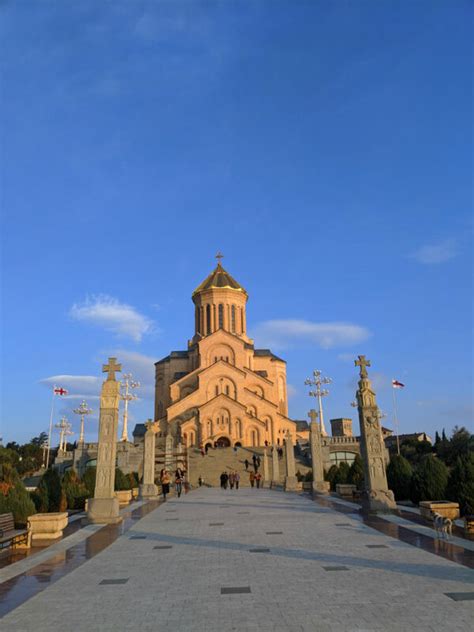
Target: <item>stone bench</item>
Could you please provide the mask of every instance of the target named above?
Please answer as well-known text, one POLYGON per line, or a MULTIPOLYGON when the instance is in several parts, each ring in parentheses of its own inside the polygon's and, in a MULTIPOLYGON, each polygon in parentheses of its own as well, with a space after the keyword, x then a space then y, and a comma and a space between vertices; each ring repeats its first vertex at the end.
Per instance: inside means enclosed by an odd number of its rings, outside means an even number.
POLYGON ((28 517, 28 524, 31 535, 32 542, 43 540, 57 539, 62 537, 63 529, 68 525, 68 516, 67 512, 53 512, 51 513, 39 513, 28 517))
POLYGON ((421 501, 419 504, 420 512, 422 517, 431 522, 433 513, 437 513, 446 518, 453 520, 459 518, 460 514, 459 504, 455 502, 439 500, 437 501, 421 501))
POLYGON ((29 533, 28 529, 15 529, 13 513, 0 514, 0 549, 2 549, 10 546, 13 548, 29 547, 29 533))

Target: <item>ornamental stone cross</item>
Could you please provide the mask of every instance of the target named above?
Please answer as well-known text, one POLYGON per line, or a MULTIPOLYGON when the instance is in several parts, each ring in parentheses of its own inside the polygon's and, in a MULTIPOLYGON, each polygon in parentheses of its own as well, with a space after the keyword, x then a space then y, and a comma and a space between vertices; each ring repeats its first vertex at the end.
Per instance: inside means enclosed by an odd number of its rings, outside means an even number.
POLYGON ((371 365, 370 360, 366 360, 366 359, 365 355, 359 355, 357 360, 355 360, 355 366, 359 366, 360 368, 360 377, 363 378, 368 378, 368 375, 366 367, 370 367, 371 365))
POLYGON ((108 372, 107 382, 108 381, 115 381, 115 372, 121 372, 121 364, 117 364, 116 362, 116 358, 112 357, 108 359, 108 364, 103 365, 102 370, 104 372, 108 372))
POLYGON ((312 422, 316 423, 317 421, 318 414, 316 410, 312 409, 311 409, 308 414, 309 418, 310 416, 311 422, 312 422))

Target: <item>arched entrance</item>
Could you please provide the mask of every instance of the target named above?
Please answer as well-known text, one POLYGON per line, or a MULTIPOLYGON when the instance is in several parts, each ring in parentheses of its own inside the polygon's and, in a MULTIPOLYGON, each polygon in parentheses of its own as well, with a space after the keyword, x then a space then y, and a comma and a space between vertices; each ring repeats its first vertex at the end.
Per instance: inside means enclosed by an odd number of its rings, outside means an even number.
POLYGON ((229 438, 224 436, 223 437, 219 437, 216 441, 217 447, 223 448, 228 447, 230 447, 231 444, 229 438))
POLYGON ((240 441, 238 441, 233 445, 236 447, 242 447, 242 445, 240 441))

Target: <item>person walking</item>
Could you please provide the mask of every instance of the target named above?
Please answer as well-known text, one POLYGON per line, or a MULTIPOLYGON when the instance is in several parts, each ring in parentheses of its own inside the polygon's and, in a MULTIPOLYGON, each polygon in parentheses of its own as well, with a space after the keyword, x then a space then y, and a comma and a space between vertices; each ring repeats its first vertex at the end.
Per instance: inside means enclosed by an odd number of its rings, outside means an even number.
POLYGON ((246 458, 244 462, 246 472, 248 470, 249 462, 247 458, 246 458))
POLYGON ((226 477, 225 472, 222 472, 220 476, 220 480, 221 488, 224 489, 224 485, 225 479, 226 477))
POLYGON ((257 467, 260 468, 261 462, 260 456, 258 456, 256 460, 257 462, 257 467))
POLYGON ((231 490, 233 490, 235 482, 234 472, 233 474, 232 470, 229 474, 229 485, 231 490))
POLYGON ((198 482, 199 487, 202 487, 204 480, 201 475, 200 477, 199 475, 198 482))
POLYGON ((238 472, 234 472, 234 477, 236 490, 240 489, 239 488, 240 478, 240 474, 238 472))
POLYGON ((170 489, 170 476, 168 472, 165 468, 163 468, 160 473, 160 480, 162 488, 163 500, 166 501, 166 497, 169 493, 170 489))
POLYGON ((184 474, 183 470, 179 467, 178 467, 175 472, 175 488, 178 498, 181 496, 184 479, 184 474))
POLYGON ((260 484, 261 482, 262 476, 260 472, 257 472, 255 475, 255 480, 257 489, 258 488, 260 488, 260 484))
POLYGON ((250 484, 253 489, 255 482, 255 473, 252 471, 251 470, 249 477, 250 484))

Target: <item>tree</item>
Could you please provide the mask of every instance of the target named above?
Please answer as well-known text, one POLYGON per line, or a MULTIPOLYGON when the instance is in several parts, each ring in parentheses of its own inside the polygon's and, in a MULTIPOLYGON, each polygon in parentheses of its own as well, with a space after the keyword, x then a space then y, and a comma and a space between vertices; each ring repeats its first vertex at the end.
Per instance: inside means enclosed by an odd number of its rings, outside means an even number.
POLYGON ((392 455, 387 468, 387 478, 388 486, 394 493, 396 500, 405 500, 410 498, 411 484, 413 474, 413 470, 408 460, 400 455, 392 455))
POLYGON ((339 465, 335 478, 334 483, 335 487, 338 484, 346 484, 349 482, 350 466, 346 461, 342 461, 339 465))
POLYGON ((414 502, 418 503, 425 500, 441 500, 445 498, 446 489, 448 480, 448 470, 445 464, 438 458, 431 454, 428 454, 423 457, 415 471, 412 478, 411 493, 411 498, 414 502))
POLYGON ((82 477, 82 482, 86 488, 88 498, 93 498, 95 490, 96 474, 96 467, 90 466, 86 468, 86 469, 82 477))
POLYGON ((42 490, 45 489, 48 497, 48 512, 56 512, 65 511, 67 504, 66 496, 63 489, 62 489, 60 477, 56 469, 51 468, 44 473, 38 486, 38 490, 42 490))
POLYGON ((448 499, 459 503, 462 514, 470 514, 474 513, 474 453, 472 452, 463 456, 458 456, 456 462, 449 475, 447 490, 446 494, 448 499))
POLYGON ((36 513, 35 506, 21 481, 17 480, 13 486, 10 486, 6 494, 0 493, 0 513, 13 513, 14 520, 16 527, 22 527, 26 525, 28 517, 36 513))
POLYGON ((30 444, 34 446, 42 448, 47 442, 48 440, 48 434, 45 432, 41 432, 39 436, 38 437, 34 437, 30 440, 30 444))
POLYGON ((350 467, 348 482, 357 486, 357 489, 360 490, 363 488, 364 480, 364 470, 362 458, 357 454, 353 462, 350 467))
POLYGON ((329 470, 324 472, 325 480, 329 482, 330 482, 330 488, 331 490, 335 490, 335 479, 337 475, 338 471, 338 469, 337 465, 332 465, 329 470))
POLYGON ((67 507, 70 509, 83 509, 88 494, 86 486, 81 481, 75 470, 71 468, 72 469, 67 470, 62 479, 62 486, 67 499, 67 507))
POLYGON ((130 479, 123 473, 121 469, 117 468, 115 470, 115 486, 114 488, 116 491, 129 490, 131 489, 130 483, 130 479))

